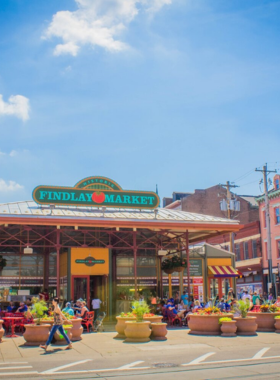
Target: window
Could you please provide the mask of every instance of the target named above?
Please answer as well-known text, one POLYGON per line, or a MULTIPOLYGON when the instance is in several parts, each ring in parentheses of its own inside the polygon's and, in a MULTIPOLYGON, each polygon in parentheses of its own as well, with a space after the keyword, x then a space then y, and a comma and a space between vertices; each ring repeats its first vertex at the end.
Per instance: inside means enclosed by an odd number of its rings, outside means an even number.
POLYGON ((258 257, 257 246, 257 240, 252 240, 252 252, 253 258, 257 258, 258 257))
POLYGON ((279 189, 280 185, 279 183, 279 179, 276 179, 275 182, 275 188, 278 189, 279 189))
POLYGON ((280 240, 278 240, 276 241, 277 249, 277 258, 280 259, 280 240))
POLYGON ((274 210, 275 214, 275 224, 280 224, 280 208, 278 207, 277 206, 274 210))
POLYGON ((244 242, 244 248, 243 246, 244 250, 244 260, 250 259, 249 258, 249 253, 248 246, 248 242, 244 242))
POLYGON ((240 259, 240 246, 239 244, 235 244, 234 249, 236 257, 236 261, 240 261, 241 257, 240 259))

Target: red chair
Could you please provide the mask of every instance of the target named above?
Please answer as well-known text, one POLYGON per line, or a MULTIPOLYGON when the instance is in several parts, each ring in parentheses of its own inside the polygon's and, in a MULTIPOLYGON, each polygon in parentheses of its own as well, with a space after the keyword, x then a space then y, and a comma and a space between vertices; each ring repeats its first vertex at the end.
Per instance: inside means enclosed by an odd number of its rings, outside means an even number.
POLYGON ((20 322, 16 324, 16 327, 18 327, 20 332, 24 332, 25 327, 24 326, 24 325, 29 324, 30 324, 34 323, 33 318, 23 318, 20 322))
POLYGON ((168 320, 168 324, 174 325, 177 320, 179 321, 180 325, 181 327, 182 325, 182 321, 181 319, 177 314, 173 313, 173 310, 169 310, 168 308, 167 312, 168 320))
POLYGON ((89 331, 90 325, 93 330, 94 318, 94 311, 90 311, 92 312, 87 312, 87 313, 86 317, 82 320, 81 324, 87 328, 87 332, 89 333, 89 331))

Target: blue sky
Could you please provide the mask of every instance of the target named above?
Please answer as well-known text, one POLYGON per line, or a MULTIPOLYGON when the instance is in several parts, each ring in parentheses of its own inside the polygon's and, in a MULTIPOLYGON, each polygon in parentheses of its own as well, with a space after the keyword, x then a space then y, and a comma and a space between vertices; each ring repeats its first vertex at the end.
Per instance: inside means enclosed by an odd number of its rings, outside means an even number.
POLYGON ((253 170, 268 161, 270 169, 279 168, 280 116, 279 110, 280 88, 280 1, 256 0, 125 0, 2 0, 0 7, 0 144, 0 202, 31 199, 32 188, 40 184, 73 186, 78 180, 91 175, 102 175, 114 179, 126 190, 154 190, 157 183, 161 197, 168 196, 174 191, 192 191, 196 188, 205 188, 228 180, 237 182, 239 194, 259 194, 259 174, 253 170))

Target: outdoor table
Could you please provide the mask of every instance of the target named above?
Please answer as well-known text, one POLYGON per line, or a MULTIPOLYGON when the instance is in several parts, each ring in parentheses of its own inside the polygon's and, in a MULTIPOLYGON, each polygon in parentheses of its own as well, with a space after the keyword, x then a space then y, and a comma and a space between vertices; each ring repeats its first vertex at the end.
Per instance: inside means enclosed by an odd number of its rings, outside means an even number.
POLYGON ((25 317, 2 317, 2 318, 5 322, 7 319, 7 321, 11 320, 11 333, 10 335, 6 335, 6 337, 17 337, 19 336, 15 334, 15 321, 17 320, 21 320, 25 317))

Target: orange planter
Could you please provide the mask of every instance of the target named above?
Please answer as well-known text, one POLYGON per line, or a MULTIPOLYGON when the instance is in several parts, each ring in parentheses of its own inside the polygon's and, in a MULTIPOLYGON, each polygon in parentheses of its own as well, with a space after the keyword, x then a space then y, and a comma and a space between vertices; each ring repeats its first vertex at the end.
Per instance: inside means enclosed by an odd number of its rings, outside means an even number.
POLYGON ((136 318, 134 317, 122 317, 118 316, 116 317, 117 321, 117 323, 115 326, 115 330, 119 333, 113 338, 118 339, 124 339, 126 338, 125 333, 124 331, 126 327, 125 322, 128 321, 136 321, 136 318))
POLYGON ((188 323, 188 325, 190 329, 189 334, 200 335, 220 335, 220 330, 219 319, 222 317, 228 317, 232 318, 234 314, 228 313, 227 314, 219 315, 214 314, 210 315, 191 314, 188 316, 190 319, 188 323))
POLYGON ((221 336, 226 337, 231 337, 236 336, 236 332, 237 330, 236 321, 234 320, 230 321, 223 321, 221 326, 221 330, 222 332, 221 336))
POLYGON ((30 346, 37 346, 41 344, 45 344, 49 336, 50 326, 51 325, 44 325, 26 324, 28 325, 24 325, 25 329, 23 336, 25 340, 25 345, 30 346))
POLYGON ((250 317, 243 318, 241 317, 235 317, 237 328, 237 335, 243 335, 247 336, 257 335, 256 332, 258 326, 256 322, 256 317, 252 316, 250 317))
POLYGON ((249 311, 248 316, 256 317, 256 322, 258 326, 257 329, 257 331, 264 332, 274 332, 275 330, 275 325, 274 327, 275 320, 275 316, 280 315, 280 313, 258 312, 250 312, 249 311))

